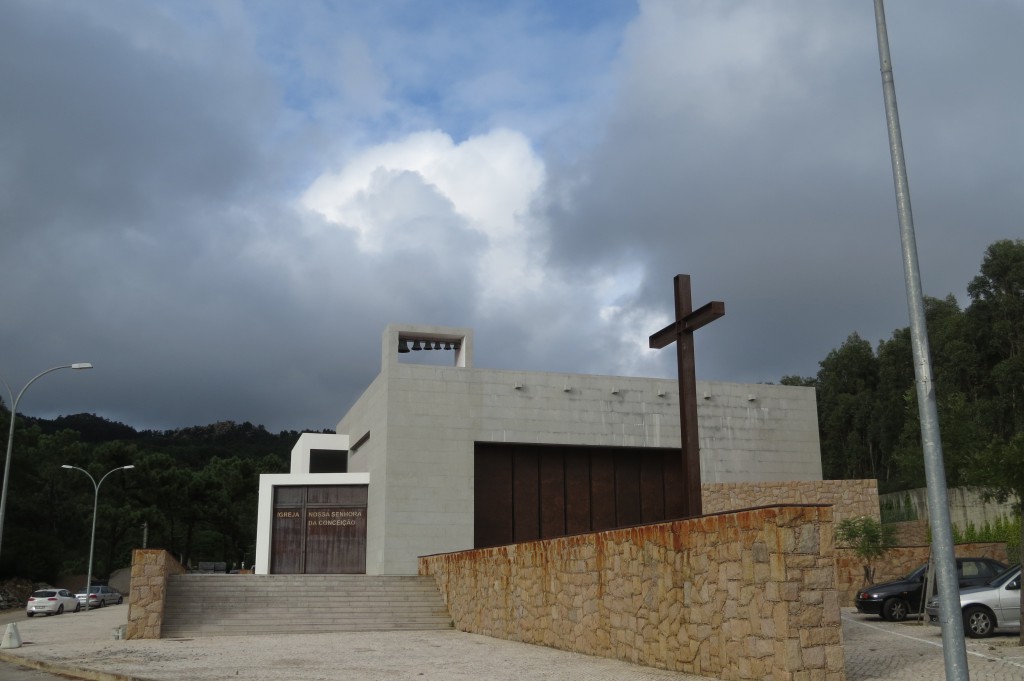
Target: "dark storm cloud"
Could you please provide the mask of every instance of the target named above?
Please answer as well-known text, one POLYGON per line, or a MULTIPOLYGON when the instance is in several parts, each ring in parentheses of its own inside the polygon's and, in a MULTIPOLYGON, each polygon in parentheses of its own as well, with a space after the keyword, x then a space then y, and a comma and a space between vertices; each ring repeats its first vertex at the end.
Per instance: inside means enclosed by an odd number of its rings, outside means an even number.
MULTIPOLYGON (((875 342, 908 323, 871 4, 813 7, 784 3, 654 3, 632 28, 623 50, 624 91, 603 142, 583 164, 585 180, 571 174, 556 181, 573 188, 565 210, 554 204, 556 263, 574 269, 616 261, 624 251, 649 264, 646 281, 629 306, 662 311, 671 310, 671 277, 679 271, 693 275, 696 306, 711 298, 726 300, 727 316, 697 337, 703 377, 745 381, 778 380, 783 373, 814 374, 819 360, 854 330, 875 342)), ((1006 153, 1022 141, 1015 115, 1021 104, 1021 89, 1007 86, 1009 73, 1000 65, 1020 62, 1022 48, 1008 27, 1020 21, 1021 9, 998 3, 967 6, 897 3, 889 22, 926 291, 930 295, 963 294, 989 242, 1019 232, 1021 166, 1006 153), (995 70, 978 71, 979 42, 995 70)))
MULTIPOLYGON (((0 77, 6 86, 0 114, 0 264, 8 290, 0 307, 0 374, 16 389, 46 366, 91 360, 95 371, 47 376, 29 392, 22 410, 35 416, 90 411, 140 427, 170 428, 227 419, 265 424, 270 429, 331 427, 378 372, 381 330, 392 321, 474 327, 478 366, 551 371, 673 375, 672 352, 648 353, 645 340, 672 311, 672 275, 692 274, 695 304, 725 299, 727 316, 698 333, 698 378, 776 382, 783 374, 814 374, 819 360, 854 330, 875 342, 907 321, 871 3, 647 2, 581 18, 526 1, 497 10, 483 2, 452 18, 430 6, 411 17, 405 3, 343 4, 74 2, 0 2, 0 77), (341 205, 337 217, 302 204, 303 193, 323 179, 347 178, 322 200, 341 205)), ((1017 2, 906 2, 890 3, 889 24, 926 293, 961 297, 989 242, 1021 234, 1019 31, 1024 10, 1017 2)))

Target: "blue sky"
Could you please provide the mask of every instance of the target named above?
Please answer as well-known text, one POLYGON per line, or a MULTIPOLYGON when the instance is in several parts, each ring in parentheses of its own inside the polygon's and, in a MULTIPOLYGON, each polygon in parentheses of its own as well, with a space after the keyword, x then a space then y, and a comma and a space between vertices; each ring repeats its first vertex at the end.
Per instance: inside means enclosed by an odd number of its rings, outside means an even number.
MULTIPOLYGON (((0 305, 0 373, 15 389, 47 366, 91 360, 94 372, 46 377, 20 405, 30 415, 92 412, 142 428, 169 428, 227 420, 260 422, 272 430, 332 427, 377 373, 380 334, 390 321, 474 327, 477 366, 671 377, 673 353, 648 351, 645 338, 668 320, 674 273, 693 275, 695 304, 724 299, 727 316, 701 332, 697 342, 698 379, 745 382, 776 381, 786 374, 812 375, 821 359, 855 330, 874 343, 908 323, 871 2, 809 3, 790 0, 519 2, 282 2, 9 0, 0 4, 0 76, 6 85, 0 115, 0 267, 10 285, 0 305)), ((1021 27, 1024 5, 1014 0, 948 1, 903 0, 887 8, 925 292, 962 300, 990 242, 1022 235, 1021 27)))

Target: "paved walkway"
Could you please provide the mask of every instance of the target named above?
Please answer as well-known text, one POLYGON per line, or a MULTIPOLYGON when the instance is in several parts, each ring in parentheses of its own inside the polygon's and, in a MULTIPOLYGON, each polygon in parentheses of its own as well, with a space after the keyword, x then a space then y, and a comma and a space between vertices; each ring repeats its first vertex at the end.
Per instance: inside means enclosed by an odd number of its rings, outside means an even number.
MULTIPOLYGON (((295 635, 125 641, 113 640, 113 629, 126 621, 127 605, 80 613, 27 619, 22 612, 0 614, 0 634, 9 622, 17 622, 23 645, 20 649, 0 650, 0 658, 74 676, 75 670, 87 672, 79 677, 108 681, 225 681, 243 679, 250 681, 415 681, 508 680, 707 681, 700 677, 449 630, 413 632, 372 632, 295 635)), ((844 609, 843 620, 847 681, 931 681, 945 678, 939 628, 913 623, 890 623, 844 609)), ((1005 634, 981 641, 968 640, 968 662, 971 681, 1021 681, 1024 677, 1024 653, 1016 634, 1005 634)))
MULTIPOLYGON (((852 608, 843 610, 843 622, 847 681, 928 681, 945 679, 945 667, 942 650, 942 637, 939 627, 912 621, 897 623, 885 622, 876 616, 860 615, 852 608)), ((980 640, 967 639, 967 662, 971 681, 1021 681, 1024 677, 1024 648, 1019 646, 1019 635, 1015 632, 1011 634, 998 634, 992 638, 980 640)))

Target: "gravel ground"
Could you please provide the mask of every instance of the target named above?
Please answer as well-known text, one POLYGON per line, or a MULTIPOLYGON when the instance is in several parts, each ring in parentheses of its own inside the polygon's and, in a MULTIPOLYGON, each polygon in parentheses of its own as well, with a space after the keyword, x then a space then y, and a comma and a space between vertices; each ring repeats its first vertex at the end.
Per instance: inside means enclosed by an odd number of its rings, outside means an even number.
MULTIPOLYGON (((372 632, 132 641, 113 640, 113 630, 127 620, 127 604, 88 612, 27 619, 22 611, 0 614, 0 632, 9 621, 17 623, 23 647, 0 651, 0 659, 103 681, 181 681, 222 681, 244 679, 255 681, 323 681, 341 679, 356 681, 460 681, 464 679, 570 681, 585 679, 616 681, 706 681, 704 678, 450 630, 410 632, 372 632)), ((844 608, 843 621, 847 681, 919 681, 945 678, 940 629, 914 622, 891 623, 844 608)), ((971 681, 1019 681, 1024 678, 1024 648, 1019 646, 1016 632, 979 641, 968 640, 968 663, 971 681)))
POLYGON ((1 651, 0 659, 41 663, 49 671, 85 670, 98 679, 144 679, 148 681, 222 681, 244 679, 252 681, 322 681, 342 679, 360 681, 460 681, 464 679, 571 681, 582 679, 617 681, 706 681, 702 678, 632 664, 450 630, 407 632, 356 632, 323 634, 122 641, 113 639, 113 630, 126 621, 127 605, 59 616, 27 619, 19 612, 17 618, 0 617, 0 627, 6 621, 17 621, 23 647, 1 651))

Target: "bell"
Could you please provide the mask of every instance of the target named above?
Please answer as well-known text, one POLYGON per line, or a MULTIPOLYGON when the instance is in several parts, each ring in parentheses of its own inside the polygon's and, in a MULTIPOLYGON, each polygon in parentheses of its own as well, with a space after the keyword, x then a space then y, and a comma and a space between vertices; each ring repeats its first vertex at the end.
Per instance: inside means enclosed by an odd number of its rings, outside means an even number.
POLYGON ((441 350, 442 346, 441 342, 437 341, 435 341, 433 347, 434 350, 441 350))
POLYGON ((411 349, 413 351, 418 351, 422 350, 421 343, 419 339, 415 340, 411 349))
POLYGON ((452 349, 452 345, 450 341, 446 341, 444 345, 444 349, 446 350, 450 350, 452 349))
POLYGON ((406 339, 400 339, 399 342, 398 353, 406 353, 410 352, 406 339))

